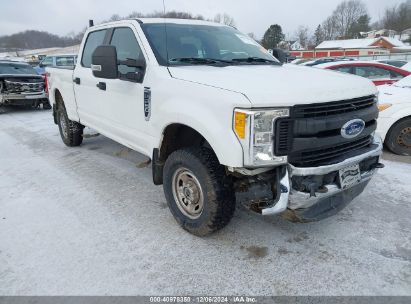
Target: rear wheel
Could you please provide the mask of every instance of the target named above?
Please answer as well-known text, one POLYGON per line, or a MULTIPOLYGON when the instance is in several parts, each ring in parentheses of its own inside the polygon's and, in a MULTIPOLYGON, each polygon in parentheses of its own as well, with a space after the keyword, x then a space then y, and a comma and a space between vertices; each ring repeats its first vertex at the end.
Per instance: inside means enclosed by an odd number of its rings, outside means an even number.
POLYGON ((57 110, 57 120, 61 137, 63 141, 67 146, 71 147, 80 146, 83 140, 83 132, 84 126, 74 121, 69 120, 65 109, 64 104, 60 103, 57 110))
POLYGON ((407 156, 411 156, 411 118, 406 118, 396 123, 390 130, 388 134, 385 142, 387 146, 393 153, 407 156))
POLYGON ((199 236, 205 236, 223 228, 228 224, 234 214, 235 206, 235 198, 231 179, 226 175, 225 170, 219 163, 212 150, 204 148, 186 148, 188 149, 179 150, 171 154, 166 161, 163 173, 164 187, 165 194, 169 208, 176 220, 184 229, 193 234, 199 236))

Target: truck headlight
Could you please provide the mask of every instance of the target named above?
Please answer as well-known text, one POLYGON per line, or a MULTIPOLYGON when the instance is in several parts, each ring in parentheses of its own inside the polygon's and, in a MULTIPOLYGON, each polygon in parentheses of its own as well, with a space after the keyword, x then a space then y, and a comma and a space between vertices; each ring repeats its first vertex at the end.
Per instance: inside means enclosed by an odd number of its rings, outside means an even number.
POLYGON ((286 156, 279 157, 274 155, 274 132, 275 120, 281 117, 285 117, 289 116, 289 108, 281 108, 279 109, 270 109, 252 110, 236 109, 234 112, 233 129, 241 143, 244 153, 244 165, 248 167, 256 167, 277 165, 288 162, 286 156))

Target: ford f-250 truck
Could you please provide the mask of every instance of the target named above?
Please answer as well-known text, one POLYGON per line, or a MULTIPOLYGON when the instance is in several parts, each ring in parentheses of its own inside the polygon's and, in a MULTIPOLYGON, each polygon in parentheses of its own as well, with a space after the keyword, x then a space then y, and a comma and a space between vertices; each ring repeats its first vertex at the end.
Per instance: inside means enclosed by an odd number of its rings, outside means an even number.
POLYGON ((77 146, 82 143, 84 126, 91 127, 106 136, 149 157, 152 161, 152 172, 154 184, 163 186, 168 205, 177 222, 186 230, 196 235, 203 236, 223 228, 232 218, 237 202, 262 215, 282 214, 287 219, 299 222, 316 221, 337 213, 362 192, 378 168, 383 166, 378 162, 382 149, 381 140, 374 135, 378 113, 376 88, 369 80, 345 74, 302 67, 283 65, 252 39, 230 27, 209 22, 167 19, 122 20, 88 28, 81 45, 78 62, 74 69, 47 68, 50 78, 50 97, 54 105, 54 120, 66 145, 77 146))

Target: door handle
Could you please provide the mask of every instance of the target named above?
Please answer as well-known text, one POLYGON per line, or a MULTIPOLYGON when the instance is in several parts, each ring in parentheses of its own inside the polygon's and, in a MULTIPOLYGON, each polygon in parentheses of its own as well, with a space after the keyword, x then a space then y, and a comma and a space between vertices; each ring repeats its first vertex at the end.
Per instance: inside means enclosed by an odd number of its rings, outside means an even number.
POLYGON ((77 77, 73 79, 73 82, 78 85, 80 85, 81 81, 81 79, 77 77))
POLYGON ((97 85, 97 86, 100 90, 104 90, 105 92, 106 88, 106 83, 104 82, 99 82, 97 85))

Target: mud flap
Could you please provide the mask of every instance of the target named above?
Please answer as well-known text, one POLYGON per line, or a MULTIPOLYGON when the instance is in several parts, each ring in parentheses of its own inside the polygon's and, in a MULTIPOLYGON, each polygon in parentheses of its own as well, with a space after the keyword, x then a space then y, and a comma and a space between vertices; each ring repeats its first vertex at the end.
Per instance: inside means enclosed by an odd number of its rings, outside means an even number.
POLYGON ((54 122, 57 126, 58 123, 57 116, 57 105, 55 104, 53 104, 53 116, 54 122))

